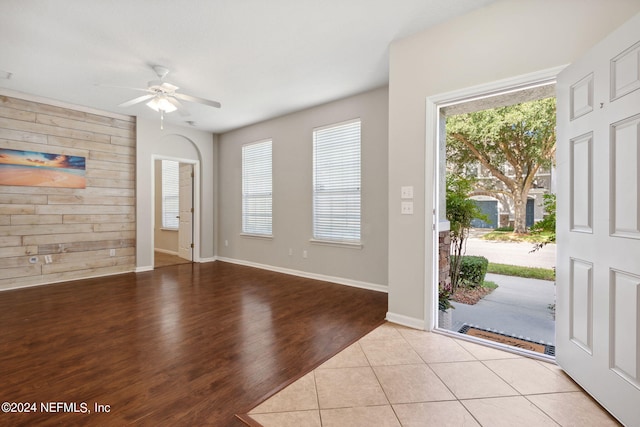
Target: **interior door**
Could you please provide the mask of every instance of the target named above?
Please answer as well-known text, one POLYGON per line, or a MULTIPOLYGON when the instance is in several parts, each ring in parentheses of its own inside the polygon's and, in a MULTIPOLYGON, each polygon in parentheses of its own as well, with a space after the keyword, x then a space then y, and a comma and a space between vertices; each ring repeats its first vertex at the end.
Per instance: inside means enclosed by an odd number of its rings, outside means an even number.
POLYGON ((193 226, 193 165, 188 163, 180 163, 179 168, 179 211, 178 252, 180 257, 185 259, 192 260, 192 256, 193 250, 192 246, 193 226))
POLYGON ((629 426, 640 426, 640 88, 640 13, 598 44, 582 58, 568 67, 559 75, 557 85, 557 124, 558 208, 556 359, 560 366, 620 421, 629 426))

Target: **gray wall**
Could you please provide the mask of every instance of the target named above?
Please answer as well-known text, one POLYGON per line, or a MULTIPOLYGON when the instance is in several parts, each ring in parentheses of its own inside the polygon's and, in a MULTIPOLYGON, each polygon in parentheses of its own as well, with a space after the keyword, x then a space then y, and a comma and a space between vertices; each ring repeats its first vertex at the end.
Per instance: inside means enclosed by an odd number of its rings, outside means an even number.
POLYGON ((219 213, 218 258, 262 265, 278 269, 361 282, 355 284, 376 289, 386 289, 387 271, 388 208, 387 204, 388 98, 386 87, 219 135, 219 213), (360 117, 362 124, 362 249, 357 249, 313 244, 309 241, 312 236, 312 130, 317 127, 360 117), (253 238, 241 235, 241 145, 268 138, 273 139, 273 239, 253 238), (303 251, 307 251, 309 258, 303 258, 303 251))
POLYGON ((428 97, 568 64, 640 9, 638 0, 526 0, 512 1, 506 0, 497 2, 464 16, 449 21, 419 34, 393 43, 390 52, 389 119, 389 319, 410 325, 430 327, 428 312, 432 306, 435 286, 433 280, 434 239, 430 225, 434 196, 433 146, 426 147, 426 132, 434 132, 426 122, 426 101, 428 97), (414 185, 414 215, 400 215, 400 186, 414 185))

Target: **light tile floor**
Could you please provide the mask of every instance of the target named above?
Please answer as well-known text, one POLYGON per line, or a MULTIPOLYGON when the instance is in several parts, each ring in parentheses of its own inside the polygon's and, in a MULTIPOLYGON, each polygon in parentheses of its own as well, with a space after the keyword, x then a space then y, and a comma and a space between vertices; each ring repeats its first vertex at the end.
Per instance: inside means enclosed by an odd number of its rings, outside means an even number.
POLYGON ((442 426, 613 426, 620 425, 554 364, 528 358, 461 340, 386 323, 258 406, 249 413, 250 417, 265 427, 371 427, 400 426, 409 427, 442 426))

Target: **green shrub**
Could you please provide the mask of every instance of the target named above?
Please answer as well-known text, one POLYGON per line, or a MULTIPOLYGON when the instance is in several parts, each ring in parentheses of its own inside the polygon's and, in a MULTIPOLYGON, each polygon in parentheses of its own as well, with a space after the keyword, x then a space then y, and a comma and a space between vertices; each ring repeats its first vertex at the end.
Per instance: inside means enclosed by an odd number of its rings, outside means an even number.
POLYGON ((476 287, 482 284, 486 275, 489 262, 488 259, 482 256, 462 256, 460 267, 460 277, 461 283, 465 286, 476 287))
POLYGON ((512 226, 506 226, 504 227, 499 227, 494 230, 494 231, 503 232, 512 232, 514 231, 514 227, 512 226))

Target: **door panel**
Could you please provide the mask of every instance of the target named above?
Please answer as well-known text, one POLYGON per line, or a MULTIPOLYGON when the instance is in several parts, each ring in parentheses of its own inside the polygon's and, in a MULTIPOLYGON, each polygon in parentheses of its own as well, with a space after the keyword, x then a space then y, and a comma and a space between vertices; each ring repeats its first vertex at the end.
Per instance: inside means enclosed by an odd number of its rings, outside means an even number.
POLYGON ((192 256, 193 250, 192 246, 193 208, 193 165, 186 163, 180 163, 179 170, 179 230, 178 234, 179 252, 179 256, 184 259, 193 260, 192 256))
POLYGON ((583 57, 568 67, 558 76, 557 89, 558 132, 557 149, 558 182, 556 359, 560 366, 618 419, 628 426, 640 426, 640 265, 640 177, 638 169, 640 162, 640 15, 637 15, 597 45, 583 57))

